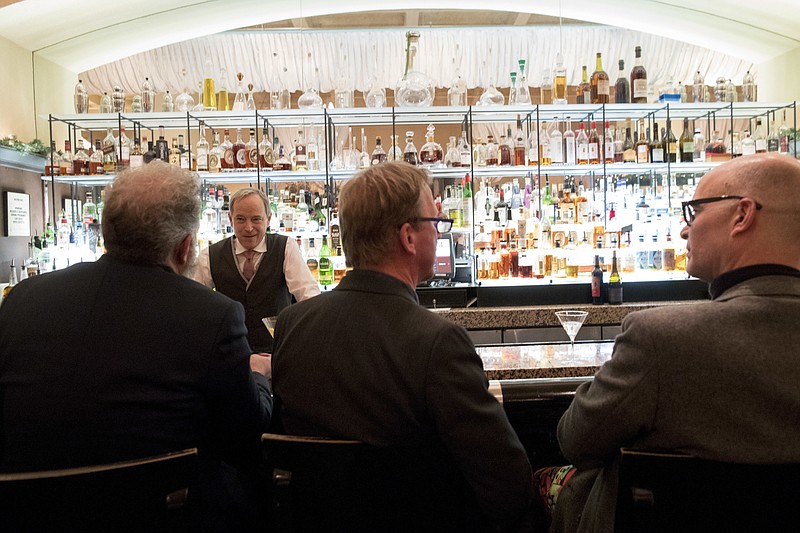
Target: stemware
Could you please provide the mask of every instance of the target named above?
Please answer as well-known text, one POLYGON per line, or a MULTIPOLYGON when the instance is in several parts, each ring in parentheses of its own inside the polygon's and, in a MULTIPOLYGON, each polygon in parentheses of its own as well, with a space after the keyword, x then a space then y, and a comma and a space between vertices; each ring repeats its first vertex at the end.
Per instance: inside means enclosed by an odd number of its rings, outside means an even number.
POLYGON ((572 310, 565 310, 563 311, 558 311, 555 313, 571 342, 570 353, 571 360, 574 361, 574 341, 588 314, 586 311, 572 310))

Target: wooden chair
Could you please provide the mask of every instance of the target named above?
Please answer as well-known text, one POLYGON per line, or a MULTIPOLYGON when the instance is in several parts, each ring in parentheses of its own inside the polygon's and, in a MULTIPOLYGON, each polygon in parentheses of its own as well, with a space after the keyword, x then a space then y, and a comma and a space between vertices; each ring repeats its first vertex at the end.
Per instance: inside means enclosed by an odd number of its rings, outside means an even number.
POLYGON ((661 532, 778 532, 796 530, 800 521, 800 508, 797 504, 797 496, 800 492, 800 464, 775 464, 767 465, 739 464, 706 460, 683 454, 643 451, 622 448, 621 453, 615 527, 616 533, 661 532))
POLYGON ((457 469, 441 448, 436 446, 376 448, 358 441, 312 437, 264 434, 262 440, 267 460, 273 468, 272 531, 485 531, 487 523, 478 510, 471 492, 457 469))
POLYGON ((114 463, 55 470, 11 473, 0 474, 0 531, 188 531, 188 511, 180 508, 185 500, 185 494, 197 471, 197 449, 193 448, 157 456, 114 463))

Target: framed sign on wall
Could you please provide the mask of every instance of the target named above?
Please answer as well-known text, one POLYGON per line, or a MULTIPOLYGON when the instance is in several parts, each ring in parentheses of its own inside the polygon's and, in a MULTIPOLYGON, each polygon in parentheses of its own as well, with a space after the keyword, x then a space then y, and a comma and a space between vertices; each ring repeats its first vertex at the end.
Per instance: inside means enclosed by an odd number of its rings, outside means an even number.
POLYGON ((4 236, 23 236, 30 237, 31 233, 30 208, 30 194, 7 191, 3 191, 3 197, 5 209, 4 226, 4 236))

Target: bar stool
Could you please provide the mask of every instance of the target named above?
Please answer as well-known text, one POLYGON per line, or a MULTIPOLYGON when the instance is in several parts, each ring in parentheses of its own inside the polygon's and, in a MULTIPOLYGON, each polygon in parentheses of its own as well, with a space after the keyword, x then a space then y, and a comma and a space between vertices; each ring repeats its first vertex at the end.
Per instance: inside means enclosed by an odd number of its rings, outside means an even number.
POLYGON ((162 455, 113 463, 55 470, 7 473, 0 474, 0 530, 17 532, 30 531, 188 531, 188 513, 179 508, 185 500, 185 491, 194 480, 197 469, 198 453, 196 447, 162 455))

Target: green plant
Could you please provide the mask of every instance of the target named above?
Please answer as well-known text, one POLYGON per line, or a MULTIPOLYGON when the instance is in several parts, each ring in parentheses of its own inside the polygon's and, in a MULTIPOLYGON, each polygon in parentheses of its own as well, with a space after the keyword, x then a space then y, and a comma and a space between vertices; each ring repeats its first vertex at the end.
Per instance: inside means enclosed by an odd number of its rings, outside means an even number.
POLYGON ((49 156, 50 148, 44 144, 40 139, 34 139, 27 143, 21 141, 14 135, 8 135, 10 136, 0 138, 0 146, 4 146, 23 153, 43 157, 49 156))

